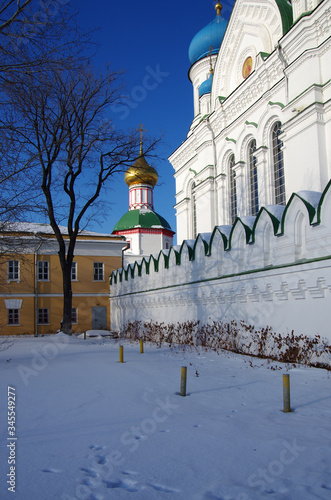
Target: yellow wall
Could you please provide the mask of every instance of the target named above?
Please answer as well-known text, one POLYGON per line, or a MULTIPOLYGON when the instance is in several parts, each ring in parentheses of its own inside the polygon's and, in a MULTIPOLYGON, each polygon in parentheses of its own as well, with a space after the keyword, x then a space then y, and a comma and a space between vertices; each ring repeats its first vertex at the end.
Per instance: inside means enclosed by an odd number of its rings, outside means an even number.
MULTIPOLYGON (((34 255, 16 256, 1 259, 0 268, 1 283, 0 288, 0 335, 35 334, 35 275, 34 255), (7 325, 7 311, 5 303, 5 299, 22 299, 22 305, 20 311, 20 325, 7 325), (20 278, 19 282, 6 283, 7 269, 7 260, 20 260, 20 278)), ((92 307, 106 307, 107 313, 107 329, 110 329, 109 280, 112 271, 121 267, 121 257, 113 256, 77 256, 73 259, 77 264, 77 281, 72 281, 73 299, 72 307, 78 309, 78 324, 73 324, 72 332, 77 333, 92 329, 92 307), (104 281, 93 281, 93 262, 104 262, 104 281)), ((59 330, 62 317, 63 302, 62 287, 62 273, 58 255, 38 255, 38 261, 49 260, 49 281, 38 281, 38 308, 47 308, 49 312, 49 324, 38 325, 38 334, 54 333, 59 330)))

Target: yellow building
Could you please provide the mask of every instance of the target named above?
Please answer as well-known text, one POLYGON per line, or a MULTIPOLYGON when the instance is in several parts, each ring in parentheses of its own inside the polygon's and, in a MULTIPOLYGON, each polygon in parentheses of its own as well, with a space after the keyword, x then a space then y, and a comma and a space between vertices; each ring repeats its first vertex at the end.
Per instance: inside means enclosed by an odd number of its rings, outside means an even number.
MULTIPOLYGON (((58 245, 53 232, 50 226, 41 224, 20 223, 0 237, 1 256, 0 261, 0 335, 35 334, 54 333, 59 330, 62 317, 63 302, 62 283, 62 273, 58 253, 58 245)), ((122 251, 126 246, 125 237, 82 231, 77 238, 74 261, 72 268, 72 287, 73 297, 72 304, 73 334, 91 329, 110 329, 109 280, 112 271, 122 266, 122 251)), ((68 239, 65 228, 61 228, 64 239, 68 239)))

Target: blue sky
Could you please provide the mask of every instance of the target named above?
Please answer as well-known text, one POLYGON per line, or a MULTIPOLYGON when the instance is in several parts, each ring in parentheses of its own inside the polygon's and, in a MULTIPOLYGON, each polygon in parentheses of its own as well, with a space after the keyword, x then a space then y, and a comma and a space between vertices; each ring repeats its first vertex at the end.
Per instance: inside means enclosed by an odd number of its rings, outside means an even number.
MULTIPOLYGON (((79 11, 79 23, 84 28, 100 28, 93 36, 98 45, 95 64, 102 69, 107 63, 114 71, 125 70, 126 92, 130 97, 130 106, 113 108, 109 113, 116 125, 122 128, 138 127, 141 122, 151 136, 162 136, 163 143, 156 152, 162 159, 157 162, 151 162, 159 174, 159 183, 154 190, 154 210, 167 219, 174 231, 176 230, 175 211, 173 207, 175 203, 175 182, 173 176, 173 168, 166 158, 185 140, 193 115, 193 98, 192 87, 187 75, 189 67, 188 50, 190 42, 195 34, 215 17, 215 2, 211 0, 192 0, 187 2, 175 0, 159 2, 148 0, 137 2, 122 2, 110 0, 78 0, 77 4, 79 11)), ((120 218, 128 209, 128 189, 121 175, 108 188, 107 198, 111 201, 111 205, 98 224, 94 223, 89 229, 109 233, 120 218)), ((234 0, 229 0, 223 3, 223 16, 229 18, 234 0)))

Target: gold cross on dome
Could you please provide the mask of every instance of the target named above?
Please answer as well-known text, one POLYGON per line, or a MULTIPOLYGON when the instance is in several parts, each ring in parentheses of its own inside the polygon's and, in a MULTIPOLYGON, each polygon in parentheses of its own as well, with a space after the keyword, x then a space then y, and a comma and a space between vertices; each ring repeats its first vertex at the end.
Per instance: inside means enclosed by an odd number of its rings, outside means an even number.
POLYGON ((140 132, 140 155, 144 154, 143 153, 143 132, 147 132, 147 130, 143 128, 143 124, 141 123, 139 127, 139 128, 135 129, 140 132))
POLYGON ((147 130, 143 128, 143 124, 141 123, 139 127, 140 128, 135 129, 140 132, 140 140, 142 144, 143 138, 143 132, 147 132, 147 130))

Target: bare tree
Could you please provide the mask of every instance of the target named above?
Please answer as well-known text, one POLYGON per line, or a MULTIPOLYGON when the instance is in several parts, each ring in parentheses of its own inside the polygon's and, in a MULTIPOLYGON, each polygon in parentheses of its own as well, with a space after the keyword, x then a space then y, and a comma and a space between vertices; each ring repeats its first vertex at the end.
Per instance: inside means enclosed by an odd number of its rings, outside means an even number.
MULTIPOLYGON (((48 217, 59 246, 59 255, 63 277, 63 290, 64 300, 63 307, 62 330, 66 333, 71 334, 72 293, 71 282, 71 271, 77 235, 85 223, 91 209, 100 196, 102 188, 106 187, 116 172, 122 171, 139 157, 139 139, 136 132, 124 132, 116 130, 107 116, 108 108, 122 98, 118 74, 107 71, 105 75, 98 75, 89 67, 82 67, 73 71, 47 70, 36 79, 32 75, 20 82, 9 82, 6 89, 10 103, 15 103, 14 107, 10 105, 11 112, 5 115, 11 119, 0 119, 0 126, 15 136, 15 142, 21 154, 21 168, 28 166, 43 194, 48 217), (66 225, 69 238, 67 245, 60 228, 60 223, 66 225)), ((145 153, 149 154, 156 142, 151 141, 145 148, 145 153)))
POLYGON ((9 84, 18 83, 25 80, 36 82, 40 76, 42 81, 46 71, 70 69, 88 62, 89 50, 92 46, 90 33, 82 33, 77 24, 74 10, 71 0, 0 0, 0 115, 9 114, 0 129, 0 220, 4 222, 27 218, 28 212, 36 209, 37 192, 34 188, 35 184, 28 163, 19 161, 23 152, 19 147, 15 130, 11 128, 13 116, 11 97, 6 91, 9 84))
POLYGON ((91 46, 90 34, 81 32, 76 22, 76 14, 70 0, 0 0, 0 86, 3 81, 7 81, 8 76, 27 74, 36 73, 44 70, 46 66, 70 67, 86 57, 85 49, 91 46))

